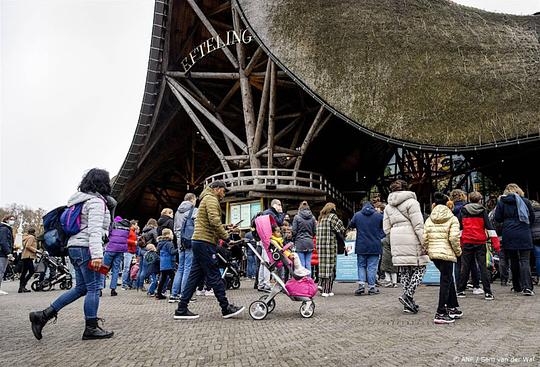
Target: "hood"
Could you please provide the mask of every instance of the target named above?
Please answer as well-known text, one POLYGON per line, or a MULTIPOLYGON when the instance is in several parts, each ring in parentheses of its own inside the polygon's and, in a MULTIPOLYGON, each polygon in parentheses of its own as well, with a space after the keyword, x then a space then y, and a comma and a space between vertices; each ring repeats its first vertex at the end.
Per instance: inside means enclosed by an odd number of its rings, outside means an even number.
POLYGON ((509 204, 514 204, 516 203, 516 199, 514 195, 512 194, 510 195, 508 195, 502 196, 500 200, 504 203, 509 204))
POLYGON ((469 203, 469 204, 464 205, 462 210, 466 210, 469 214, 474 215, 478 215, 484 212, 485 209, 483 205, 476 203, 469 203))
POLYGON ((144 233, 150 232, 151 230, 155 228, 156 227, 150 226, 145 226, 142 231, 144 233))
POLYGON ((167 221, 171 221, 172 219, 171 217, 167 216, 161 216, 158 220, 157 222, 159 226, 163 226, 167 221))
POLYGON ((376 212, 376 210, 371 203, 366 203, 363 208, 362 207, 361 213, 366 216, 370 216, 376 212))
POLYGON ((313 215, 310 209, 304 208, 305 209, 301 209, 298 214, 299 214, 301 218, 308 220, 312 218, 313 216, 313 215))
POLYGON ((396 207, 403 203, 404 202, 409 199, 413 199, 416 200, 417 198, 415 193, 411 191, 397 191, 389 194, 388 199, 388 204, 392 206, 396 207))
POLYGON ((78 192, 73 195, 72 195, 68 201, 67 206, 72 206, 82 202, 84 202, 88 200, 97 197, 97 198, 101 198, 103 197, 99 194, 95 193, 90 193, 78 192))
POLYGON ((181 214, 189 212, 193 206, 192 202, 188 201, 183 201, 179 206, 176 212, 181 214))
POLYGON ((217 197, 215 198, 219 200, 219 199, 213 189, 211 189, 208 185, 203 191, 200 196, 201 201, 204 197, 211 195, 209 196, 217 197))
POLYGON ((11 229, 13 228, 8 224, 5 222, 0 222, 0 226, 5 226, 11 229))
POLYGON ((439 224, 444 223, 448 221, 454 216, 451 210, 445 205, 437 205, 432 211, 430 218, 433 223, 439 224))

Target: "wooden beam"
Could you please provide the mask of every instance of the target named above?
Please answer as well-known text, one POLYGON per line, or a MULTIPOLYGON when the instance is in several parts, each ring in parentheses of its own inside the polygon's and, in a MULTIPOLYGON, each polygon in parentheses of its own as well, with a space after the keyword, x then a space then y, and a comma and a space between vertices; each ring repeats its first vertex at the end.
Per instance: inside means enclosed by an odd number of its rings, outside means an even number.
POLYGON ((273 162, 275 130, 275 116, 277 95, 276 72, 276 64, 270 61, 268 62, 271 63, 270 84, 269 110, 268 129, 268 144, 267 142, 268 150, 268 168, 273 168, 273 162))
POLYGON ((229 79, 235 80, 239 79, 239 73, 233 72, 189 72, 187 73, 179 71, 169 71, 165 74, 172 77, 181 78, 206 79, 231 80, 229 79))
POLYGON ((167 82, 173 93, 176 97, 188 115, 192 120, 201 134, 214 152, 222 164, 223 168, 226 172, 231 171, 230 167, 227 161, 225 160, 224 155, 212 137, 204 127, 202 123, 194 112, 191 108, 186 100, 179 91, 174 84, 174 80, 167 78, 167 82))
POLYGON ((313 122, 310 127, 306 136, 300 148, 300 156, 296 160, 294 168, 295 171, 299 171, 302 159, 314 136, 315 132, 319 126, 320 121, 322 120, 323 114, 325 110, 324 106, 321 106, 313 122))
POLYGON ((225 156, 225 159, 228 161, 247 160, 249 159, 249 155, 231 155, 229 156, 225 156))
MULTIPOLYGON (((236 48, 238 59, 238 68, 240 76, 240 84, 244 116, 244 121, 246 133, 247 150, 250 157, 250 162, 251 168, 260 168, 260 162, 256 157, 252 148, 253 146, 255 134, 255 118, 252 92, 249 80, 245 73, 245 54, 244 45, 240 42, 236 44, 236 48)), ((233 8, 233 22, 235 31, 240 33, 240 18, 237 12, 233 8)))
POLYGON ((251 73, 256 65, 256 64, 261 56, 264 54, 262 48, 259 46, 253 55, 249 63, 245 69, 245 72, 246 76, 250 76, 251 73))
POLYGON ((264 80, 263 93, 261 99, 256 126, 255 136, 253 146, 254 151, 258 151, 260 146, 262 135, 264 123, 268 102, 270 87, 270 82, 271 66, 272 62, 269 58, 267 65, 266 72, 266 76, 264 80))
POLYGON ((236 93, 240 87, 240 82, 238 81, 236 81, 233 86, 226 95, 217 107, 217 111, 222 111, 231 99, 236 93))
POLYGON ((248 149, 245 143, 244 143, 231 131, 227 128, 223 122, 218 119, 210 112, 200 103, 180 84, 170 77, 166 77, 169 84, 174 86, 175 89, 185 98, 198 110, 211 122, 227 136, 233 142, 241 149, 246 153, 248 149))
POLYGON ((316 138, 327 123, 331 118, 332 116, 332 114, 329 114, 320 124, 313 136, 312 140, 315 140, 316 138))
MULTIPOLYGON (((213 37, 218 38, 219 36, 217 32, 205 15, 203 11, 199 7, 195 1, 196 0, 186 0, 189 4, 201 21, 205 26, 213 37)), ((220 48, 229 60, 235 69, 239 67, 239 64, 237 60, 227 47, 220 48)))
POLYGON ((220 5, 213 10, 208 16, 213 16, 229 9, 230 9, 231 5, 231 3, 230 1, 226 1, 226 2, 220 5))

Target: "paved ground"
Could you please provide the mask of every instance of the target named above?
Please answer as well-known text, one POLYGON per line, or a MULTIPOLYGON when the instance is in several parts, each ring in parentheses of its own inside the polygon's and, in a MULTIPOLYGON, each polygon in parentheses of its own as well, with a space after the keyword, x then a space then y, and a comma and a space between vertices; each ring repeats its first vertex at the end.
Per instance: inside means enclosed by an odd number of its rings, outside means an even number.
MULTIPOLYGON (((379 296, 353 297, 354 284, 337 284, 335 297, 327 299, 316 297, 316 313, 312 319, 302 319, 298 311, 300 304, 278 295, 276 310, 263 321, 252 321, 247 311, 240 319, 222 320, 215 298, 201 297, 191 308, 202 315, 197 321, 174 321, 172 317, 175 305, 149 298, 134 291, 119 291, 119 296, 112 298, 106 293, 101 300, 100 315, 106 319, 106 326, 116 332, 115 338, 105 341, 81 341, 83 328, 81 300, 62 310, 57 323, 45 326, 43 341, 34 340, 27 317, 29 311, 47 306, 61 291, 41 293, 15 294, 16 284, 4 282, 3 289, 13 292, 0 298, 0 365, 5 366, 220 366, 400 366, 489 365, 540 366, 540 297, 527 297, 511 294, 509 288, 494 287, 496 301, 488 302, 472 294, 461 302, 465 317, 452 325, 434 325, 432 321, 439 288, 422 286, 417 293, 417 302, 422 306, 418 315, 403 315, 397 300, 400 289, 383 289, 379 296)), ((262 294, 251 289, 252 283, 246 281, 240 290, 227 292, 231 301, 246 306, 262 294)))

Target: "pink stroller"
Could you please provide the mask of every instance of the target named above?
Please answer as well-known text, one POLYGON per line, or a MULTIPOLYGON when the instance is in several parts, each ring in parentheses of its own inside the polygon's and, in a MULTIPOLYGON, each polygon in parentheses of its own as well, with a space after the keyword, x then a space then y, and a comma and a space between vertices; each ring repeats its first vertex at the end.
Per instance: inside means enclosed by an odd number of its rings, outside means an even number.
POLYGON ((263 296, 258 300, 251 303, 249 310, 250 316, 255 320, 262 320, 275 309, 276 304, 275 297, 280 293, 286 294, 291 300, 301 302, 300 311, 301 316, 305 318, 309 318, 313 316, 315 309, 315 305, 313 298, 316 294, 318 290, 316 285, 310 277, 301 277, 300 279, 292 278, 286 284, 281 278, 278 273, 279 263, 292 268, 293 265, 284 253, 289 246, 287 244, 281 249, 273 245, 270 240, 272 233, 272 225, 273 219, 268 215, 256 217, 255 222, 256 229, 260 238, 264 249, 268 255, 269 261, 264 260, 263 258, 249 242, 247 244, 260 260, 261 266, 265 266, 270 272, 272 277, 276 280, 269 294, 263 296))

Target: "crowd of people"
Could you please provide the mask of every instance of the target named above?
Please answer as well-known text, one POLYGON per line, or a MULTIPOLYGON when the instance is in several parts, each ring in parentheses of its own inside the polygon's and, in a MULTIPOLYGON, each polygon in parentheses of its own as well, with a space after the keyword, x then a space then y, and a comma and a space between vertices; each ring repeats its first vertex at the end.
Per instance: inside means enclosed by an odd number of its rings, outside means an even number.
MULTIPOLYGON (((423 213, 415 193, 409 190, 406 181, 398 180, 390 184, 387 204, 379 199, 366 200, 345 226, 334 203, 326 203, 316 218, 306 201, 301 202, 292 220, 283 209, 281 201, 275 198, 261 215, 270 215, 275 223, 271 240, 281 247, 288 242, 303 268, 308 269, 307 275, 317 280, 321 297, 334 297, 333 287, 336 274, 337 255, 344 252, 345 237, 354 238, 358 273, 358 286, 353 295, 379 295, 381 286, 396 288, 400 281, 403 291, 399 299, 404 313, 417 314, 420 306, 415 302, 415 293, 425 274, 428 263, 432 261, 440 273, 439 299, 434 318, 436 324, 451 323, 463 316, 457 299, 465 297, 468 284, 472 278, 473 295, 483 295, 485 300, 495 300, 487 261, 493 253, 500 258, 498 269, 502 285, 512 284, 511 291, 528 296, 534 295, 530 258, 533 250, 536 255, 536 270, 540 261, 540 221, 534 221, 540 205, 525 198, 522 190, 516 184, 509 184, 498 200, 484 207, 481 193, 455 190, 448 195, 438 192, 433 195, 431 213, 423 213)), ((137 220, 128 220, 114 215, 116 203, 110 195, 109 175, 105 170, 92 169, 85 175, 76 193, 69 199, 68 207, 82 203, 80 231, 68 238, 67 247, 75 279, 75 287, 61 295, 47 308, 29 314, 35 338, 41 339, 43 327, 65 306, 84 296, 84 312, 86 324, 82 339, 111 338, 113 333, 100 327, 98 313, 99 303, 109 278, 110 296, 118 296, 119 279, 123 290, 133 289, 156 299, 178 304, 173 319, 195 319, 200 316, 187 308, 196 296, 216 296, 224 318, 238 316, 244 309, 229 302, 226 296, 227 283, 223 281, 217 253, 224 251, 237 259, 246 278, 253 280, 253 287, 260 292, 269 292, 272 285, 269 270, 260 263, 258 254, 266 261, 270 260, 253 228, 243 233, 236 225, 222 223, 221 201, 228 190, 223 182, 217 181, 207 186, 199 197, 199 206, 195 194, 188 192, 177 209, 163 208, 158 219, 150 218, 141 229, 137 220)), ((34 229, 28 229, 23 241, 22 266, 19 293, 29 292, 26 285, 33 273, 33 263, 39 248, 34 229)), ((0 225, 0 283, 12 251, 14 217, 5 217, 0 225)), ((281 271, 285 280, 291 275, 285 266, 281 271)))

